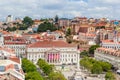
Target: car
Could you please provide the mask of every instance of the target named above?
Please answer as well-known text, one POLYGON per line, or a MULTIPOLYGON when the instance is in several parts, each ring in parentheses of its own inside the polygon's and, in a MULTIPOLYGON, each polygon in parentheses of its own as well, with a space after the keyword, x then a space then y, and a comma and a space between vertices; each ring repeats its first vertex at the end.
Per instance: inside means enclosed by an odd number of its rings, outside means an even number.
POLYGON ((72 80, 84 80, 82 76, 78 75, 73 77, 75 78, 72 80))
POLYGON ((120 75, 120 70, 117 70, 116 73, 120 75))

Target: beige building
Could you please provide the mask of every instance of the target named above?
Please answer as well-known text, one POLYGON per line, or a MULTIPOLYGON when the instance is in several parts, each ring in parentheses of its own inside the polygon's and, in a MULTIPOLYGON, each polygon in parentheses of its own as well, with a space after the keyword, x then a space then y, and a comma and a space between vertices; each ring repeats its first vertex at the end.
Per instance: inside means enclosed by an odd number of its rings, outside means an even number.
POLYGON ((112 49, 111 49, 100 47, 101 48, 97 48, 95 51, 95 54, 94 55, 95 59, 100 60, 111 63, 113 66, 119 69, 120 69, 120 51, 112 49))

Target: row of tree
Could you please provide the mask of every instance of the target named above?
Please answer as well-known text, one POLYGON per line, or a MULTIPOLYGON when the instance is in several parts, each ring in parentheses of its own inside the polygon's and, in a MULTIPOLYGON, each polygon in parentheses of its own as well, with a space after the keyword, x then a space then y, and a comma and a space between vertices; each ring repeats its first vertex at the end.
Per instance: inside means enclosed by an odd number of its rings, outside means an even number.
POLYGON ((22 68, 25 73, 25 80, 43 80, 43 78, 37 71, 36 67, 33 63, 26 59, 22 59, 22 68))
POLYGON ((37 63, 37 64, 42 70, 46 75, 50 74, 51 71, 52 73, 54 66, 53 65, 49 65, 45 60, 41 59, 39 59, 37 63))
POLYGON ((41 59, 39 59, 37 63, 37 65, 41 68, 39 69, 43 69, 41 70, 47 75, 45 76, 49 76, 45 79, 48 80, 66 80, 64 76, 59 72, 54 72, 54 66, 53 65, 49 65, 45 60, 41 59))
POLYGON ((80 60, 81 67, 82 66, 92 73, 93 74, 101 74, 102 72, 106 72, 111 70, 112 66, 112 65, 107 62, 99 61, 96 60, 92 58, 86 57, 80 60))
POLYGON ((106 72, 105 79, 106 80, 116 80, 115 77, 115 76, 111 71, 112 65, 110 63, 101 61, 98 61, 92 58, 88 57, 84 57, 84 58, 80 60, 81 67, 82 65, 83 67, 83 68, 87 69, 89 71, 93 74, 101 74, 102 72, 106 72))

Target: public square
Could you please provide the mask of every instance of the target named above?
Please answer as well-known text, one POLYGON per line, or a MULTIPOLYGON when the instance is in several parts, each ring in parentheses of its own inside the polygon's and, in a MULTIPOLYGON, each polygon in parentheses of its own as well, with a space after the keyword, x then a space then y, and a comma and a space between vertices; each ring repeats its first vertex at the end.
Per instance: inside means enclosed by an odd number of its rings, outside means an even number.
MULTIPOLYGON (((57 70, 61 71, 63 75, 68 79, 66 80, 71 80, 67 78, 70 77, 74 76, 74 74, 75 74, 77 70, 75 69, 77 69, 76 65, 65 65, 63 69, 62 66, 56 66, 56 70, 57 70)), ((82 69, 80 69, 79 72, 80 74, 76 76, 82 76, 83 78, 83 80, 106 80, 104 78, 104 74, 99 75, 96 77, 90 77, 88 72, 82 69), (86 78, 85 79, 85 77, 86 77, 86 78)))

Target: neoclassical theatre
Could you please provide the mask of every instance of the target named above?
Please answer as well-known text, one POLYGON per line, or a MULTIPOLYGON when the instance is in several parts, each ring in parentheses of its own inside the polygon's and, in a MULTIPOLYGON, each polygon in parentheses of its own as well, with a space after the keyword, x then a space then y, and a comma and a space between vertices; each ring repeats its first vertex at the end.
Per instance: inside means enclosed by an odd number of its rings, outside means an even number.
POLYGON ((74 64, 72 63, 76 64, 78 61, 77 57, 78 55, 78 51, 76 45, 70 44, 66 43, 68 42, 62 41, 54 41, 48 40, 44 40, 42 41, 38 41, 40 42, 33 43, 29 45, 28 44, 27 51, 27 59, 35 63, 37 63, 37 62, 41 57, 41 59, 45 59, 48 63, 56 65, 67 64, 74 64))

